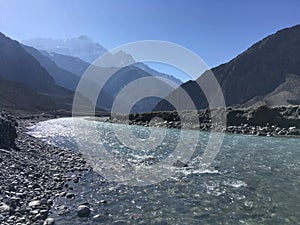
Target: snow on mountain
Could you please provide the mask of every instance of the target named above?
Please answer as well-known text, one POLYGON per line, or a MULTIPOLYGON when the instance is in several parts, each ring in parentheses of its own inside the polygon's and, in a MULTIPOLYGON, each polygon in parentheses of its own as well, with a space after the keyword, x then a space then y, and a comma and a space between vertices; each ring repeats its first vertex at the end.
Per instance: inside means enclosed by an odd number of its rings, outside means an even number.
POLYGON ((45 50, 49 52, 53 52, 65 55, 76 57, 88 62, 91 63, 100 56, 107 51, 102 45, 88 37, 84 35, 75 38, 63 39, 41 38, 40 37, 22 41, 25 44, 41 50, 45 50))

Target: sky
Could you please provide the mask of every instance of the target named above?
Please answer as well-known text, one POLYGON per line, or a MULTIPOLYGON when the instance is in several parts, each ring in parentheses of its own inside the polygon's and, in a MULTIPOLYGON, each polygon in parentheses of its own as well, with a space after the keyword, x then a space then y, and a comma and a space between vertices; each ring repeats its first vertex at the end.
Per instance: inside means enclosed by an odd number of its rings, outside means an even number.
POLYGON ((20 41, 26 39, 37 37, 66 38, 76 37, 85 34, 101 44, 106 48, 110 49, 129 42, 144 40, 161 40, 173 42, 186 47, 200 56, 209 67, 217 66, 230 60, 261 39, 283 28, 292 26, 300 23, 300 0, 294 0, 204 0, 0 0, 0 31, 12 38, 20 41))

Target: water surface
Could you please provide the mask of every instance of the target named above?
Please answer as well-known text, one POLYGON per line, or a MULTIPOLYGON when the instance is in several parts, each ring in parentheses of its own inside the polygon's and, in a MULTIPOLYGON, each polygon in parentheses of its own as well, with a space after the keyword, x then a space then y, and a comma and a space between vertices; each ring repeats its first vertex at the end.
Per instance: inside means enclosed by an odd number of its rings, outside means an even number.
MULTIPOLYGON (((57 199, 56 204, 67 204, 73 211, 79 202, 90 202, 93 211, 90 218, 79 219, 74 212, 62 216, 54 215, 58 224, 110 224, 119 220, 127 221, 131 224, 247 224, 300 224, 300 139, 247 136, 226 134, 221 148, 217 156, 210 166, 204 171, 200 169, 200 161, 208 140, 209 132, 188 131, 191 137, 195 137, 195 132, 199 138, 199 142, 187 168, 177 168, 175 174, 162 182, 147 186, 127 186, 108 181, 92 173, 85 174, 83 181, 77 184, 72 182, 70 184, 78 194, 75 200, 63 199, 57 199), (96 219, 92 217, 99 213, 96 219)), ((86 149, 93 148, 98 140, 90 133, 95 127, 105 148, 118 159, 125 161, 132 165, 153 165, 169 156, 178 143, 178 139, 181 133, 176 129, 152 128, 88 121, 82 118, 76 118, 80 123, 82 134, 80 139, 86 149), (152 133, 165 131, 166 136, 156 149, 142 149, 138 151, 129 148, 118 140, 113 132, 113 128, 123 131, 130 129, 138 138, 146 138, 152 133)), ((72 130, 72 118, 63 118, 42 122, 29 129, 31 134, 49 143, 79 152, 72 130)))

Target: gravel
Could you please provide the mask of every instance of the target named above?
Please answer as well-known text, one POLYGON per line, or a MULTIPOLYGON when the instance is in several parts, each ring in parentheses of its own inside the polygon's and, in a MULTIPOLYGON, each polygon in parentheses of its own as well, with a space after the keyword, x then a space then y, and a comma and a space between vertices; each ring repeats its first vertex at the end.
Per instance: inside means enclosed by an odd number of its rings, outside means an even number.
MULTIPOLYGON (((74 198, 75 194, 71 192, 73 188, 66 184, 67 180, 76 177, 77 181, 80 182, 80 178, 83 171, 90 171, 91 169, 81 155, 72 151, 58 148, 47 144, 27 134, 27 127, 31 126, 38 122, 51 118, 43 116, 35 116, 27 118, 15 118, 12 125, 16 131, 15 144, 7 137, 2 138, 9 141, 7 143, 2 140, 2 146, 0 149, 0 225, 17 224, 24 224, 29 225, 42 224, 53 224, 56 222, 51 217, 51 212, 53 204, 55 198, 60 197, 64 195, 68 198, 74 198)), ((66 205, 60 208, 61 215, 70 211, 66 205)), ((14 134, 13 130, 8 124, 5 118, 5 129, 9 129, 10 133, 14 134)), ((2 117, 12 117, 2 112, 2 117)))

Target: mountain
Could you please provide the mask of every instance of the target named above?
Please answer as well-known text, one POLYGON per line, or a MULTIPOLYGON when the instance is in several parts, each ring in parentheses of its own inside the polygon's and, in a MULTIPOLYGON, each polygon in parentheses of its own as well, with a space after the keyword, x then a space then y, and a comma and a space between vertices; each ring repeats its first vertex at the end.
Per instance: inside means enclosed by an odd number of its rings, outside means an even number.
MULTIPOLYGON (((57 64, 50 59, 54 59, 63 63, 68 61, 70 66, 73 62, 75 66, 77 61, 84 62, 79 59, 74 57, 62 55, 55 53, 50 54, 47 52, 43 54, 39 51, 32 47, 22 45, 22 47, 36 59, 40 62, 40 63, 54 79, 57 84, 70 90, 75 91, 80 79, 80 77, 57 66, 57 64)), ((133 81, 146 76, 153 76, 141 69, 137 68, 135 63, 134 66, 128 66, 123 68, 118 71, 117 70, 116 67, 111 67, 111 70, 116 70, 116 72, 103 88, 97 102, 98 106, 105 109, 110 110, 116 96, 121 89, 133 81)), ((123 52, 119 52, 116 54, 111 54, 109 62, 112 60, 116 66, 121 66, 125 63, 130 63, 135 61, 123 52)), ((149 98, 147 102, 142 100, 134 110, 143 111, 152 110, 155 105, 157 104, 160 99, 154 99, 149 98)), ((92 79, 89 81, 85 80, 89 87, 84 91, 94 90, 91 94, 86 95, 92 100, 93 94, 97 93, 97 90, 99 90, 99 85, 97 85, 97 79, 92 79)), ((102 74, 110 69, 109 67, 104 69, 98 67, 98 74, 102 74)), ((159 76, 159 72, 155 72, 159 76)), ((160 76, 168 76, 163 74, 160 76)), ((135 93, 138 95, 139 93, 135 93)))
MULTIPOLYGON (((90 65, 91 59, 86 62, 83 60, 86 55, 81 54, 83 49, 84 49, 93 54, 99 50, 97 43, 86 37, 80 36, 82 37, 64 40, 36 38, 22 42, 35 47, 24 47, 28 52, 36 58, 55 80, 57 84, 71 90, 75 90, 80 78, 90 65), (40 49, 39 52, 35 48, 40 49), (91 49, 94 46, 95 50, 91 49)), ((98 98, 97 105, 102 108, 110 110, 115 99, 120 90, 125 87, 130 83, 143 77, 152 76, 159 78, 165 78, 172 81, 179 86, 183 82, 170 75, 161 73, 152 69, 143 63, 135 62, 132 56, 122 51, 120 51, 113 54, 109 52, 106 52, 105 61, 106 68, 97 68, 98 74, 102 74, 112 70, 115 73, 105 85, 98 98), (122 67, 127 64, 131 64, 123 68, 122 67)), ((159 98, 149 97, 149 98, 142 100, 134 107, 133 112, 140 112, 151 111, 160 100, 159 98)), ((85 96, 92 100, 94 93, 97 93, 97 90, 100 85, 97 76, 89 81, 85 80, 89 83, 85 96)), ((138 96, 142 93, 130 93, 138 96)))
MULTIPOLYGON (((53 77, 49 75, 49 74, 43 66, 16 41, 12 40, 0 32, 0 68, 1 90, 1 101, 2 107, 8 106, 17 108, 21 110, 26 106, 26 111, 30 111, 54 109, 66 109, 70 110, 72 107, 74 92, 57 85, 53 77)), ((89 101, 81 96, 79 98, 84 100, 90 105, 89 101)))
MULTIPOLYGON (((47 57, 54 62, 58 66, 68 71, 81 77, 89 66, 90 66, 90 64, 77 57, 59 54, 54 52, 49 52, 44 50, 40 50, 40 53, 47 57)), ((120 67, 124 65, 125 63, 127 64, 131 64, 136 67, 141 69, 150 74, 157 77, 160 77, 168 79, 179 85, 182 84, 182 81, 178 79, 171 75, 159 72, 151 68, 147 65, 143 63, 139 62, 135 62, 135 60, 129 55, 124 52, 121 51, 114 54, 110 54, 111 59, 109 60, 114 62, 114 65, 110 65, 108 66, 115 67, 120 67)), ((107 54, 109 54, 108 51, 107 54)))
MULTIPOLYGON (((96 68, 98 74, 112 74, 112 76, 108 79, 100 93, 98 99, 98 105, 108 110, 111 110, 113 103, 122 90, 133 82, 138 82, 138 80, 143 78, 152 77, 151 81, 158 85, 163 82, 151 74, 133 65, 132 65, 121 68, 116 67, 102 68, 96 68), (103 99, 109 99, 105 98, 108 93, 112 98, 104 103, 103 104, 103 99)), ((160 100, 160 98, 153 97, 149 96, 149 97, 141 100, 132 110, 132 112, 145 112, 152 111, 155 106, 160 100)), ((127 96, 123 96, 123 102, 119 102, 119 108, 125 107, 127 105, 131 103, 131 97, 141 96, 146 85, 149 85, 142 81, 139 85, 135 85, 136 90, 131 90, 127 92, 127 96)), ((95 83, 99 82, 96 77, 94 80, 95 83)), ((160 90, 156 90, 157 94, 161 92, 160 90)), ((171 93, 171 89, 170 91, 167 93, 171 93)))
MULTIPOLYGON (((92 65, 89 68, 88 78, 85 77, 85 82, 81 84, 82 94, 91 99, 95 98, 95 94, 99 93, 97 100, 97 106, 98 106, 109 111, 111 110, 117 96, 123 91, 135 82, 137 85, 134 86, 135 89, 131 88, 126 91, 126 96, 122 96, 122 101, 118 103, 119 108, 125 108, 132 103, 133 97, 139 97, 145 93, 144 91, 147 86, 149 87, 149 82, 143 82, 143 78, 149 78, 152 83, 152 91, 158 93, 162 93, 162 91, 158 88, 161 83, 163 83, 160 79, 156 78, 151 74, 148 73, 143 70, 132 65, 121 68, 119 67, 99 67, 92 65)), ((140 100, 138 104, 133 110, 135 112, 142 112, 151 111, 159 101, 161 99, 153 98, 150 95, 149 98, 140 100)), ((164 97, 168 95, 174 88, 169 90, 164 88, 164 93, 168 93, 163 96, 164 97)))
POLYGON ((44 50, 70 56, 77 57, 87 62, 91 63, 100 56, 107 51, 103 46, 84 35, 75 38, 63 39, 40 38, 40 37, 22 41, 26 45, 28 45, 40 50, 44 50))
MULTIPOLYGON (((258 42, 229 62, 216 67, 211 70, 221 86, 227 106, 244 107, 267 104, 268 105, 295 104, 299 104, 300 100, 299 89, 300 77, 300 24, 289 28, 283 29, 269 36, 258 42)), ((205 96, 195 81, 190 81, 181 85, 182 89, 190 95, 194 102, 197 108, 206 108, 208 105, 205 96)), ((172 99, 178 103, 184 105, 181 99, 183 90, 177 89, 166 98, 166 100, 172 99)), ((163 100, 157 105, 156 110, 168 110, 172 107, 163 100)), ((198 83, 206 77, 212 75, 208 70, 197 79, 198 83)))
POLYGON ((270 93, 266 95, 262 96, 258 96, 253 98, 243 105, 245 107, 264 105, 266 104, 269 105, 300 105, 300 82, 299 75, 289 74, 287 74, 284 82, 281 84, 274 90, 270 93))
POLYGON ((58 108, 54 101, 50 98, 46 96, 39 94, 20 83, 12 81, 0 79, 0 111, 2 110, 14 112, 39 112, 52 111, 58 109, 58 108))
POLYGON ((54 52, 49 52, 44 50, 40 50, 40 53, 47 57, 54 62, 55 62, 55 64, 61 68, 74 74, 81 77, 89 66, 90 66, 90 63, 86 62, 81 59, 80 58, 66 55, 59 54, 54 52))
MULTIPOLYGON (((152 76, 164 78, 171 80, 179 86, 182 82, 171 75, 161 73, 150 68, 146 64, 140 63, 136 63, 134 59, 129 55, 122 51, 113 54, 108 52, 105 59, 106 68, 100 68, 94 65, 92 67, 97 71, 90 81, 86 80, 89 86, 86 91, 86 96, 92 99, 94 94, 100 89, 101 81, 99 83, 98 76, 99 75, 108 73, 113 75, 109 81, 105 85, 99 97, 98 98, 97 105, 108 110, 110 110, 116 96, 122 88, 126 87, 130 83, 141 78, 148 76, 152 76), (132 64, 123 68, 121 67, 126 64, 132 64)), ((82 76, 85 71, 90 65, 78 58, 72 56, 62 55, 57 53, 40 50, 40 53, 32 47, 25 47, 47 70, 55 79, 58 84, 74 91, 79 81, 77 76, 75 80, 73 75, 67 74, 65 70, 72 71, 77 71, 78 75, 82 76), (64 69, 57 68, 58 66, 64 69)), ((132 110, 135 111, 142 112, 150 110, 150 112, 160 99, 154 98, 148 98, 147 100, 143 100, 132 110)), ((142 93, 133 93, 138 96, 142 93)))
POLYGON ((76 90, 77 85, 80 79, 80 77, 72 73, 57 66, 56 63, 51 60, 47 57, 42 54, 37 50, 35 48, 24 45, 20 45, 31 55, 40 63, 42 67, 44 67, 49 74, 53 77, 56 83, 57 84, 70 90, 76 90))
POLYGON ((154 76, 158 77, 165 78, 174 82, 175 84, 180 85, 183 83, 180 79, 178 79, 175 77, 171 75, 159 72, 151 68, 147 65, 145 63, 137 62, 138 63, 134 63, 133 66, 137 67, 154 76))
POLYGON ((38 61, 24 50, 17 41, 14 41, 6 37, 4 34, 0 33, 0 78, 8 80, 16 81, 24 84, 33 90, 46 93, 50 91, 56 85, 54 80, 48 73, 40 64, 38 61))

